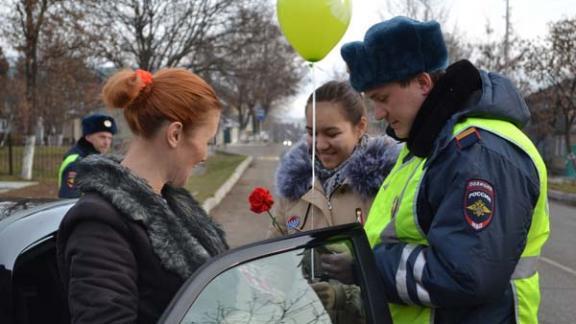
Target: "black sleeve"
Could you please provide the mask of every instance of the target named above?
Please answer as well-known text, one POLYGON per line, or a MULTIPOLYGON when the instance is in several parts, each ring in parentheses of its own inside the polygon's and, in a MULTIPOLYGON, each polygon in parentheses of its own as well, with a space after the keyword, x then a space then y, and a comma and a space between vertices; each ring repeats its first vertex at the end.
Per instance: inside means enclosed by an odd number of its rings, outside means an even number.
POLYGON ((66 244, 65 255, 69 267, 68 300, 72 323, 132 323, 137 321, 138 301, 137 274, 137 264, 128 240, 112 227, 103 223, 97 222, 84 221, 75 226, 66 244))

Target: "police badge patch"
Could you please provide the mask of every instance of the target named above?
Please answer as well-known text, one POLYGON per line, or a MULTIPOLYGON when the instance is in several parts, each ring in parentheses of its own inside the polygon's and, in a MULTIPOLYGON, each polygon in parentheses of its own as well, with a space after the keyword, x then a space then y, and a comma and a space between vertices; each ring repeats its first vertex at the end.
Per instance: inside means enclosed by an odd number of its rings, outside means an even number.
POLYGON ((77 174, 75 171, 69 171, 66 178, 66 183, 68 187, 69 188, 75 187, 74 186, 75 182, 75 178, 77 174))
POLYGON ((467 181, 464 202, 464 214, 466 222, 473 228, 478 231, 487 227, 492 220, 494 214, 495 204, 494 200, 495 194, 493 187, 489 182, 479 179, 472 179, 467 181))

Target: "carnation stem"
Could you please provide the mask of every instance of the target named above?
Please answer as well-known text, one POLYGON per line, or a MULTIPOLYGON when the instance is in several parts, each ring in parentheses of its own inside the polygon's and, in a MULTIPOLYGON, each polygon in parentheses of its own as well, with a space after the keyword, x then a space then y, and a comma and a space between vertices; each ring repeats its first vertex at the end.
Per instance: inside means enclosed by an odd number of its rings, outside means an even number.
POLYGON ((286 233, 285 233, 277 222, 275 218, 270 212, 271 211, 266 211, 268 215, 271 219, 273 224, 282 235, 286 235, 286 233))

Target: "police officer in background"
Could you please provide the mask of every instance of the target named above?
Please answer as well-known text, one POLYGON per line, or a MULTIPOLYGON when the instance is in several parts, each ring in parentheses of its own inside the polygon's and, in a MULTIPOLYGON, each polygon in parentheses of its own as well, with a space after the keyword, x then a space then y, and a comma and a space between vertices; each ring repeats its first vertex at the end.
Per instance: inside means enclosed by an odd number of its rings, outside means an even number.
POLYGON ((102 114, 93 114, 82 118, 82 136, 77 142, 65 155, 59 170, 59 198, 77 198, 81 196, 75 185, 75 178, 77 174, 76 165, 80 159, 92 154, 104 154, 109 150, 112 142, 112 137, 117 131, 117 127, 114 119, 110 116, 102 114))
POLYGON ((530 115, 526 104, 510 80, 500 75, 479 70, 466 59, 447 66, 447 51, 439 24, 435 22, 421 22, 403 17, 397 17, 374 25, 368 30, 363 41, 344 44, 341 53, 348 66, 352 86, 373 101, 375 118, 388 121, 388 133, 405 144, 393 169, 383 183, 370 211, 365 228, 384 282, 394 323, 536 323, 540 297, 537 263, 542 247, 549 235, 549 218, 547 202, 547 174, 545 165, 533 144, 520 129, 528 122, 530 115))

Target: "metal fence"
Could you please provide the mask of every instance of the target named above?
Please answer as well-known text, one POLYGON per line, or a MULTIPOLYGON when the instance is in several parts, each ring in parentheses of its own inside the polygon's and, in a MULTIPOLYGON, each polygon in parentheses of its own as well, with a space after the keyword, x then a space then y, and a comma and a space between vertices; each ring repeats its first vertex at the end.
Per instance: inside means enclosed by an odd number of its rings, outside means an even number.
MULTIPOLYGON (((57 178, 58 170, 64 155, 70 146, 36 145, 35 149, 33 167, 33 178, 57 178)), ((13 176, 16 178, 20 176, 22 167, 22 161, 24 149, 24 138, 16 136, 9 135, 0 147, 0 176, 13 176)))

